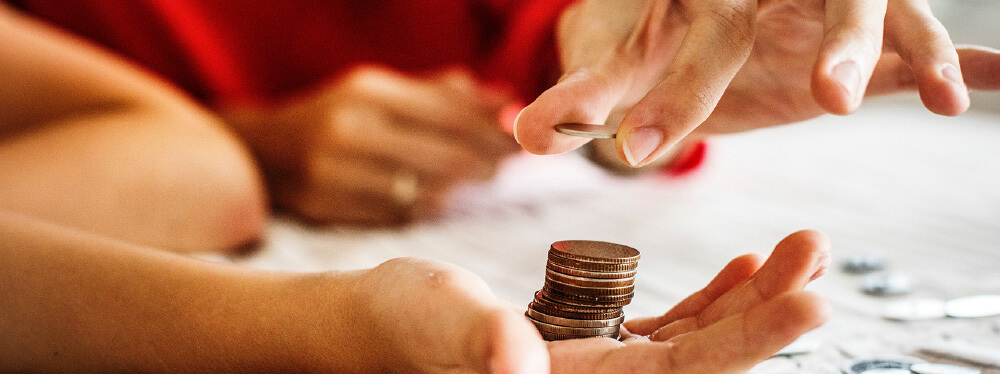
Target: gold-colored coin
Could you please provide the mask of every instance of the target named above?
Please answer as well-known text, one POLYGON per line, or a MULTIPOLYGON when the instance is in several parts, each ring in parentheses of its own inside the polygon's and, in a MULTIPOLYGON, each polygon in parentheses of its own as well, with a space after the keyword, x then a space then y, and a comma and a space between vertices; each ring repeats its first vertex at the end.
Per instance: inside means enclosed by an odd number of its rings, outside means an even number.
POLYGON ((546 267, 546 268, 554 272, 567 275, 596 279, 617 279, 634 278, 636 271, 635 269, 621 272, 602 272, 582 270, 575 268, 562 266, 549 260, 546 267))
POLYGON ((634 283, 634 277, 611 279, 592 278, 563 274, 550 269, 546 269, 546 281, 550 281, 570 285, 584 287, 611 288, 629 286, 634 283))

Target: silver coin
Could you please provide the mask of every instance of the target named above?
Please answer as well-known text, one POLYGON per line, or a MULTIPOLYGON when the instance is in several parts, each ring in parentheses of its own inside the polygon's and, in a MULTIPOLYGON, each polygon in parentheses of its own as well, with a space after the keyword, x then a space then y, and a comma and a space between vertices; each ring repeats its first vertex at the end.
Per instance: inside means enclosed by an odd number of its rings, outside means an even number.
POLYGON ((949 300, 945 305, 945 311, 948 316, 958 318, 976 318, 1000 315, 1000 295, 977 295, 949 300))
POLYGON ((574 123, 565 123, 554 126, 557 132, 567 135, 589 138, 607 139, 616 138, 617 128, 609 126, 601 125, 574 123))
POLYGON ((874 254, 858 254, 846 258, 842 263, 842 271, 853 274, 864 274, 882 270, 885 268, 887 261, 885 257, 874 254))
POLYGON ((868 294, 878 296, 883 296, 900 295, 908 293, 912 291, 914 282, 912 277, 908 275, 900 273, 878 273, 866 276, 864 280, 863 291, 868 294))
POLYGON ((909 370, 916 374, 980 374, 981 370, 973 368, 961 366, 944 364, 924 363, 919 363, 911 366, 909 370))
MULTIPOLYGON (((848 374, 860 374, 865 373, 872 374, 871 370, 882 369, 904 369, 908 373, 911 365, 924 362, 924 360, 914 357, 898 355, 898 356, 873 357, 856 359, 847 361, 842 368, 843 373, 848 374)), ((893 372, 888 372, 884 374, 892 373, 896 374, 893 372)))
POLYGON ((906 369, 886 368, 875 369, 867 370, 862 372, 858 374, 912 374, 911 370, 906 369))
POLYGON ((900 321, 911 321, 937 319, 947 317, 945 310, 945 301, 936 299, 930 299, 919 298, 915 299, 906 299, 892 302, 885 304, 880 315, 886 319, 900 321))

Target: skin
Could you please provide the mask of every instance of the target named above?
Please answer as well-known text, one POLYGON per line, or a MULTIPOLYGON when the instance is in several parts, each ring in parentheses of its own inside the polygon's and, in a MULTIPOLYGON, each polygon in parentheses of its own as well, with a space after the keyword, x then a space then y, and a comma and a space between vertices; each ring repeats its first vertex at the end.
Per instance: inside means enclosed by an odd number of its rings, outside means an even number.
POLYGON ((523 306, 512 306, 494 296, 482 280, 466 270, 447 263, 411 258, 393 259, 372 269, 321 273, 280 273, 205 262, 52 224, 18 214, 0 212, 0 259, 5 264, 0 283, 0 337, 0 370, 7 372, 262 372, 539 373, 742 373, 802 334, 824 323, 830 311, 825 301, 801 289, 829 266, 829 244, 821 234, 810 231, 796 232, 781 242, 764 264, 758 255, 744 255, 733 260, 707 285, 661 316, 627 321, 623 341, 600 338, 545 343, 523 315, 523 306))
POLYGON ((881 95, 918 90, 926 108, 941 115, 959 115, 969 107, 968 89, 1000 89, 1000 52, 982 47, 955 47, 924 0, 709 0, 638 1, 620 2, 589 0, 575 4, 561 18, 557 36, 564 73, 559 82, 521 112, 515 125, 518 142, 531 153, 548 154, 565 152, 581 146, 588 140, 559 134, 552 129, 560 122, 605 123, 610 118, 621 118, 615 145, 620 159, 632 167, 652 163, 681 140, 797 122, 827 113, 848 114, 857 109, 865 95, 881 95))
POLYGON ((379 225, 398 224, 430 216, 439 211, 449 189, 463 182, 488 179, 493 176, 499 163, 519 148, 513 139, 500 125, 500 111, 515 101, 510 95, 483 87, 467 71, 457 68, 421 76, 410 76, 376 66, 360 66, 318 89, 271 106, 223 108, 220 113, 241 136, 260 161, 276 205, 315 222, 379 225), (400 202, 394 197, 393 186, 400 171, 413 172, 418 181, 418 194, 413 202, 400 202))

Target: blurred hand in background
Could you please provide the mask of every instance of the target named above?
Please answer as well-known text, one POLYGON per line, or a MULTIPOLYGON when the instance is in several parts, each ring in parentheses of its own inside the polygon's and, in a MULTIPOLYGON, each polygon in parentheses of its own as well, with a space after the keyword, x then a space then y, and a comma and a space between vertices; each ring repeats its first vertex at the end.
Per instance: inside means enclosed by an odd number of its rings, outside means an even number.
POLYGON ((463 181, 484 180, 493 176, 500 162, 518 148, 510 134, 502 130, 499 117, 501 109, 515 101, 510 95, 483 87, 466 70, 454 69, 426 76, 411 76, 382 67, 364 66, 355 69, 310 94, 289 100, 276 108, 258 109, 236 108, 225 111, 227 119, 247 141, 262 165, 275 204, 311 220, 321 222, 371 224, 399 224, 421 216, 432 215, 440 209, 448 189, 463 181))

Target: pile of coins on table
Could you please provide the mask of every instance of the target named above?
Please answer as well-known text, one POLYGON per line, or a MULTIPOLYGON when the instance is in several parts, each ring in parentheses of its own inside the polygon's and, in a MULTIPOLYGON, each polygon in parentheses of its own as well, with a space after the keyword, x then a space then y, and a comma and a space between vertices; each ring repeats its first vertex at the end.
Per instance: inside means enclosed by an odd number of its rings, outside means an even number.
POLYGON ((534 323, 544 339, 550 341, 594 337, 618 338, 620 325, 624 320, 623 307, 631 302, 634 292, 634 279, 640 255, 636 249, 618 244, 596 241, 572 240, 553 243, 549 251, 544 285, 528 306, 526 316, 534 323))

